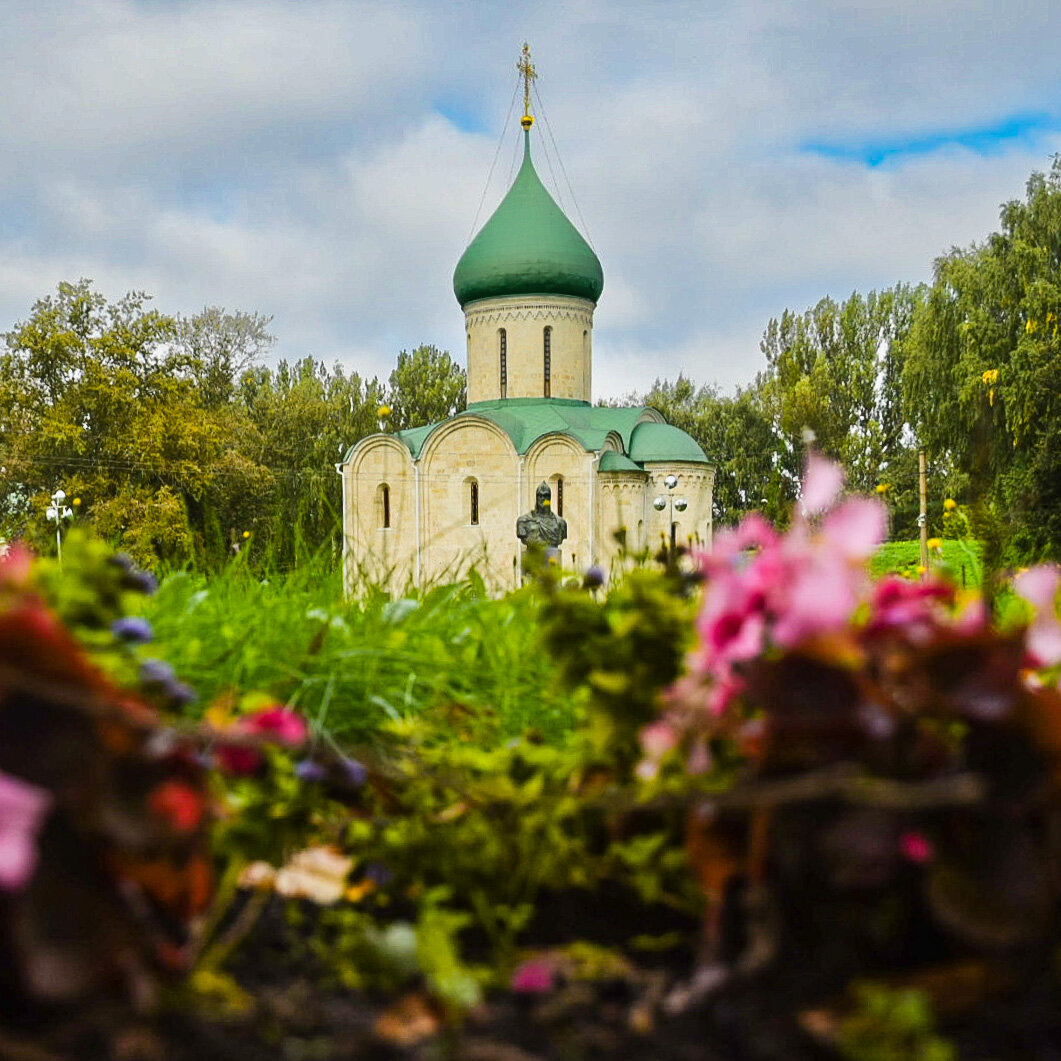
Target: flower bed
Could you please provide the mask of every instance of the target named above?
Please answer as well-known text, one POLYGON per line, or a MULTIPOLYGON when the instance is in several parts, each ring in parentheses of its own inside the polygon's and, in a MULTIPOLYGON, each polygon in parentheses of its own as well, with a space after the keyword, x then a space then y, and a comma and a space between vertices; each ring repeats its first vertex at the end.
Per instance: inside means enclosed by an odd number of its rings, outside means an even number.
MULTIPOLYGON (((842 497, 839 469, 812 457, 791 529, 783 536, 754 516, 718 536, 713 553, 630 570, 607 590, 544 573, 529 594, 555 702, 567 691, 577 723, 566 737, 501 733, 480 702, 442 697, 347 728, 360 739, 351 745, 268 690, 221 688, 207 705, 152 650, 138 600, 150 581, 96 544, 70 549, 67 572, 13 550, 0 564, 0 956, 4 979, 0 1055, 47 1057, 480 1057, 927 1058, 1048 1057, 1058 1034, 1058 901, 1061 884, 1061 630, 1054 609, 1059 574, 1048 567, 1022 573, 1003 612, 937 577, 868 579, 865 564, 886 529, 879 501, 842 497)), ((416 604, 391 612, 389 639, 416 604)))

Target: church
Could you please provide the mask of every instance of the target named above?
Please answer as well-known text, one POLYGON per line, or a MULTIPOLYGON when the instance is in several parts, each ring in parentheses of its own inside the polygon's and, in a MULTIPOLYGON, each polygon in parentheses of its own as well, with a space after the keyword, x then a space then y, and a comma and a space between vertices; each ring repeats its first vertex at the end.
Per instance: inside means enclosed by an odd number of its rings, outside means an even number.
POLYGON ((520 69, 524 77, 523 160, 511 188, 458 260, 452 286, 466 322, 467 410, 447 420, 393 433, 372 434, 351 447, 341 464, 345 581, 350 593, 365 579, 395 591, 453 580, 475 568, 493 593, 520 585, 522 545, 516 522, 543 504, 565 531, 553 554, 564 569, 579 573, 596 564, 608 578, 621 551, 615 533, 623 530, 629 550, 655 549, 665 542, 711 544, 713 467, 697 442, 650 407, 609 407, 592 405, 592 342, 594 315, 605 282, 597 255, 543 186, 532 161, 530 87, 534 73, 525 47, 520 69))

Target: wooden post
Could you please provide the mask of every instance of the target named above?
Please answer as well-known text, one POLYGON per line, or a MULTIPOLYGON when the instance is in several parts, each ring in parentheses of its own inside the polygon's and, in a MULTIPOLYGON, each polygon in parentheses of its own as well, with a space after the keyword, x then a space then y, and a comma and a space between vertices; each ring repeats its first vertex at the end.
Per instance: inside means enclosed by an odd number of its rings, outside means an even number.
POLYGON ((920 533, 920 565, 927 570, 928 566, 928 550, 927 543, 928 539, 927 516, 927 464, 925 452, 922 448, 918 453, 919 461, 919 497, 920 505, 918 521, 920 533))

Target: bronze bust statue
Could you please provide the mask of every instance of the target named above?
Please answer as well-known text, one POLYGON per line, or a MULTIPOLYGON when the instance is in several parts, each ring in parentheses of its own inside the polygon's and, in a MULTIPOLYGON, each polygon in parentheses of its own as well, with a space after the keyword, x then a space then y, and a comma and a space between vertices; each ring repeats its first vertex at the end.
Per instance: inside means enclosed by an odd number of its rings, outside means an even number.
POLYGON ((536 507, 516 520, 516 535, 525 546, 549 549, 557 549, 566 538, 568 533, 567 521, 555 515, 551 508, 551 491, 549 485, 543 481, 536 490, 536 507))

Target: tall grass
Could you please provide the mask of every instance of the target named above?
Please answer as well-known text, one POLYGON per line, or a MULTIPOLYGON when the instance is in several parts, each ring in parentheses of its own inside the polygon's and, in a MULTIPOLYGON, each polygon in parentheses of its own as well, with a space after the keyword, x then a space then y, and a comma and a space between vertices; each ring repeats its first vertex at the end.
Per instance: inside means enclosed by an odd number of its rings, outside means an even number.
POLYGON ((260 690, 299 708, 318 729, 345 743, 370 741, 384 719, 407 718, 429 710, 452 706, 455 719, 469 719, 478 739, 503 739, 535 727, 547 740, 558 740, 572 725, 575 710, 568 695, 557 687, 553 667, 538 645, 538 605, 530 590, 491 600, 475 577, 394 600, 371 588, 358 600, 343 599, 340 571, 330 558, 321 556, 290 571, 259 578, 238 559, 215 577, 186 572, 169 575, 144 609, 155 631, 155 648, 200 695, 198 710, 228 692, 260 690))

